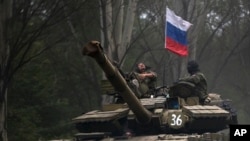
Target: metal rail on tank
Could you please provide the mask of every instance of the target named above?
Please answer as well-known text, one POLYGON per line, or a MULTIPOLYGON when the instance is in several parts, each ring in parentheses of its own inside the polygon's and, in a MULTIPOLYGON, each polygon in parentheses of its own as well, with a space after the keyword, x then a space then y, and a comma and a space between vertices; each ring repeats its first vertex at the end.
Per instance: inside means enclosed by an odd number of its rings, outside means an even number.
POLYGON ((105 54, 104 55, 103 49, 98 41, 91 41, 85 45, 82 50, 82 55, 87 55, 95 59, 96 61, 103 70, 105 73, 107 78, 118 92, 124 100, 128 105, 135 115, 138 122, 142 124, 149 124, 151 121, 152 117, 152 113, 149 111, 144 107, 143 106, 135 95, 133 91, 130 89, 125 80, 118 70, 111 62, 105 54))

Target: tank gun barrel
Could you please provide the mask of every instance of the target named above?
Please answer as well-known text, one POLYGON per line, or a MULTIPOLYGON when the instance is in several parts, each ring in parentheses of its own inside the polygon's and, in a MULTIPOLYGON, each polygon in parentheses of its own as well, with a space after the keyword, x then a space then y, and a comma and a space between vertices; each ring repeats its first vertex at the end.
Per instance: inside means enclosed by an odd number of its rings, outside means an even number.
POLYGON ((114 87, 120 94, 125 101, 133 112, 137 118, 137 121, 142 124, 147 124, 151 121, 152 115, 153 114, 144 107, 143 106, 135 95, 133 91, 130 89, 125 80, 118 70, 111 62, 105 54, 104 55, 103 49, 98 41, 90 41, 90 42, 86 44, 83 48, 82 53, 83 55, 87 55, 94 58, 99 65, 103 70, 105 73, 107 78, 114 87))

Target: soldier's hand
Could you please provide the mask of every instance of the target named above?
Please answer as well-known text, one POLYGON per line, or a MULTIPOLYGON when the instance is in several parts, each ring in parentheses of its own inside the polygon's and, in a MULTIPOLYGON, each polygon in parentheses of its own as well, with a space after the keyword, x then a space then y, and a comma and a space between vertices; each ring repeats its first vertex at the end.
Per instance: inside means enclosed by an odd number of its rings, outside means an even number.
POLYGON ((146 74, 139 74, 138 76, 140 80, 144 80, 146 78, 146 74))

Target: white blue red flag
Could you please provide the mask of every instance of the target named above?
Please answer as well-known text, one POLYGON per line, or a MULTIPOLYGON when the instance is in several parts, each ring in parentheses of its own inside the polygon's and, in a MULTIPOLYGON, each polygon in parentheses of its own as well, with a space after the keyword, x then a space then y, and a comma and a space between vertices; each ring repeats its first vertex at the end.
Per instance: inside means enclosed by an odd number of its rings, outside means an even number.
POLYGON ((165 48, 172 52, 181 56, 186 56, 188 55, 187 38, 187 31, 192 24, 187 21, 183 20, 182 18, 178 16, 171 10, 167 8, 166 13, 166 20, 165 39, 165 48))

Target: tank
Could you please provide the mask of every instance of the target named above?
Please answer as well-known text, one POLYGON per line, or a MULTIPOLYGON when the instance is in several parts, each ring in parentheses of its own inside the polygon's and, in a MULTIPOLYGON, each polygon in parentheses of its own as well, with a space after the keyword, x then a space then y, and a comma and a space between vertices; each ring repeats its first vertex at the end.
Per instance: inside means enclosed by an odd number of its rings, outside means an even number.
POLYGON ((128 85, 128 81, 121 72, 105 54, 99 41, 91 41, 83 47, 82 52, 83 55, 92 57, 99 65, 105 73, 107 79, 105 87, 114 88, 105 94, 115 97, 115 100, 111 103, 103 105, 102 109, 91 111, 78 116, 72 119, 72 122, 75 126, 78 132, 75 136, 77 141, 86 140, 105 140, 105 139, 120 140, 192 140, 204 138, 205 139, 225 141, 229 140, 228 136, 220 132, 229 128, 230 124, 237 124, 237 114, 235 109, 231 105, 232 100, 226 99, 222 99, 219 94, 209 94, 211 101, 209 104, 205 105, 199 103, 199 98, 193 95, 194 87, 191 83, 183 82, 176 83, 169 87, 164 86, 158 87, 154 90, 150 98, 137 98, 132 88, 128 85))

